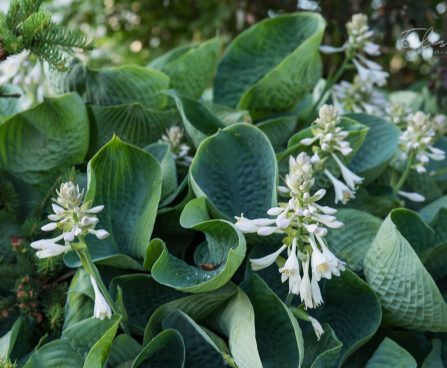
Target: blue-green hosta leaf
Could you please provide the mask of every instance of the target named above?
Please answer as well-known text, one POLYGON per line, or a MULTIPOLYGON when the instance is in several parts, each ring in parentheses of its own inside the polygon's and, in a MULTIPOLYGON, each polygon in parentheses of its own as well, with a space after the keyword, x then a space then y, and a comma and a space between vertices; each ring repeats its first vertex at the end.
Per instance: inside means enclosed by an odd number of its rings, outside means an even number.
POLYGON ((423 265, 408 241, 402 234, 395 224, 394 217, 400 210, 394 210, 384 221, 378 233, 365 258, 364 271, 368 283, 377 294, 384 310, 384 318, 396 325, 417 330, 430 331, 447 331, 447 307, 438 288, 430 275, 423 265))
POLYGON ((417 364, 415 360, 408 351, 404 349, 394 341, 388 338, 385 338, 369 361, 367 363, 366 368, 394 368, 398 367, 405 368, 416 368, 417 364))
MULTIPOLYGON (((20 98, 5 98, 3 95, 0 99, 0 123, 20 111, 20 98)), ((18 86, 14 85, 6 84, 1 85, 3 94, 17 94, 21 95, 23 92, 18 86)))
POLYGON ((196 196, 206 196, 210 203, 213 215, 233 221, 234 216, 238 216, 242 213, 249 218, 258 218, 266 216, 266 211, 276 204, 276 188, 277 166, 272 146, 265 135, 256 127, 246 124, 234 124, 205 139, 200 145, 190 169, 190 180, 192 188, 196 196))
POLYGON ((149 108, 161 108, 165 103, 166 98, 157 92, 169 88, 169 77, 163 73, 153 69, 130 65, 106 68, 95 70, 91 69, 77 61, 70 69, 70 71, 57 77, 55 88, 57 92, 77 91, 87 103, 106 106, 128 104, 138 102, 149 108))
POLYGON ((181 117, 184 126, 188 135, 196 147, 198 147, 201 141, 209 135, 211 135, 217 132, 219 128, 225 128, 226 125, 210 111, 208 109, 202 102, 180 95, 174 90, 164 91, 164 93, 174 99, 178 111, 181 117))
POLYGON ((341 351, 341 355, 338 362, 338 366, 342 365, 350 355, 371 339, 378 329, 380 325, 382 317, 381 307, 378 298, 370 287, 360 278, 353 272, 348 269, 341 273, 340 277, 334 277, 330 280, 326 282, 323 288, 323 293, 324 305, 315 310, 315 316, 321 323, 325 322, 329 324, 334 331, 337 337, 343 344, 341 351))
POLYGON ((185 367, 185 345, 182 336, 176 330, 168 329, 161 332, 145 344, 143 349, 134 362, 131 368, 142 368, 146 367, 157 368, 174 368, 185 367))
POLYGON ((426 201, 430 202, 437 199, 442 196, 442 191, 438 185, 434 177, 432 177, 429 175, 421 175, 415 171, 411 171, 409 176, 404 185, 402 190, 409 192, 415 192, 420 194, 424 196, 426 201))
POLYGON ((67 166, 83 162, 88 149, 89 136, 88 115, 82 99, 76 94, 69 94, 58 97, 47 98, 40 104, 30 109, 15 115, 0 125, 0 168, 5 170, 29 184, 38 183, 43 175, 50 170, 62 165, 67 166))
POLYGON ((388 163, 393 157, 396 152, 400 133, 399 129, 391 123, 387 121, 377 117, 365 114, 347 114, 346 116, 370 128, 361 147, 350 164, 350 169, 359 174, 365 178, 364 184, 370 183, 378 177, 386 168, 388 163))
POLYGON ((391 102, 400 103, 405 105, 410 108, 413 112, 421 109, 423 104, 423 97, 420 93, 413 91, 403 90, 401 91, 397 91, 390 93, 389 97, 391 102))
POLYGON ((142 349, 141 345, 134 339, 130 336, 125 334, 120 335, 116 336, 112 344, 107 362, 107 366, 111 368, 131 368, 134 360, 140 353, 142 349))
MULTIPOLYGON (((206 240, 198 248, 196 258, 198 264, 191 265, 180 259, 169 254, 167 247, 163 244, 161 248, 157 245, 158 252, 154 251, 150 256, 151 274, 156 281, 164 285, 186 292, 203 292, 217 289, 227 283, 237 270, 244 259, 246 247, 244 236, 233 224, 224 220, 210 220, 206 208, 206 199, 202 197, 191 201, 186 206, 179 221, 183 227, 204 233, 206 240)), ((150 247, 155 247, 152 241, 150 247)))
POLYGON ((261 368, 262 364, 260 358, 256 341, 255 328, 255 317, 253 308, 247 295, 239 288, 237 288, 237 293, 229 300, 227 304, 223 306, 211 316, 208 319, 216 330, 228 338, 231 355, 238 367, 249 368, 261 368))
POLYGON ((165 330, 171 328, 176 330, 182 335, 185 346, 186 355, 185 358, 185 367, 197 367, 202 365, 206 367, 215 368, 223 368, 226 366, 222 355, 219 349, 210 338, 200 325, 197 324, 193 319, 183 312, 179 310, 174 310, 167 315, 163 320, 162 325, 165 330))
POLYGON ((335 367, 343 345, 337 337, 332 328, 327 324, 322 325, 324 332, 318 342, 313 329, 309 323, 303 327, 303 331, 305 351, 303 367, 320 368, 335 367))
POLYGON ((172 153, 167 143, 159 143, 154 143, 145 147, 144 146, 144 150, 156 158, 160 165, 161 166, 162 176, 161 202, 174 192, 177 189, 178 185, 177 173, 175 161, 172 153))
POLYGON ((442 344, 440 340, 438 339, 433 339, 432 342, 433 347, 431 351, 427 356, 423 363, 421 368, 444 368, 444 363, 443 363, 441 354, 442 350, 442 344))
POLYGON ((207 41, 200 44, 187 47, 182 47, 171 51, 157 59, 151 62, 150 66, 160 70, 170 77, 170 88, 174 89, 181 94, 194 98, 199 98, 205 89, 210 83, 216 71, 221 41, 216 38, 207 41))
POLYGON ((304 345, 301 330, 295 317, 289 309, 268 286, 258 275, 252 274, 251 278, 244 282, 243 288, 249 297, 252 303, 255 315, 255 324, 256 340, 258 347, 259 353, 263 366, 274 367, 300 367, 303 361, 304 355, 304 345))
POLYGON ((149 108, 138 102, 111 106, 101 106, 95 105, 89 106, 92 126, 92 133, 90 147, 90 151, 94 153, 110 140, 115 134, 128 143, 141 147, 145 146, 158 141, 170 126, 174 125, 179 119, 176 111, 172 110, 158 110, 149 108))
POLYGON ((291 115, 293 116, 279 117, 270 119, 257 124, 257 127, 263 131, 269 139, 276 153, 285 149, 287 145, 288 140, 296 130, 297 124, 297 115, 291 115))
MULTIPOLYGON (((121 268, 132 268, 141 269, 141 265, 133 259, 143 259, 150 239, 161 191, 161 170, 157 160, 149 154, 134 146, 125 143, 115 136, 90 160, 88 168, 88 188, 85 201, 93 200, 93 205, 103 204, 105 208, 99 216, 98 228, 106 229, 111 236, 104 240, 98 240, 93 236, 86 237, 89 249, 94 259, 121 268)), ((76 265, 77 257, 72 253, 68 253, 65 258, 67 264, 71 266, 76 265)))
POLYGON ((382 220, 366 212, 353 209, 339 209, 336 215, 338 220, 345 224, 341 229, 330 229, 326 237, 328 243, 331 250, 353 270, 359 272, 363 270, 363 263, 366 253, 375 237, 378 230, 382 222, 382 220))
POLYGON ((26 366, 30 368, 65 367, 75 368, 88 367, 104 367, 115 335, 121 319, 119 315, 115 315, 110 319, 101 320, 92 318, 76 323, 64 331, 61 338, 53 341, 45 345, 32 354, 26 366))
POLYGON ((190 295, 173 300, 157 308, 150 318, 145 328, 144 339, 144 346, 159 333, 162 331, 162 323, 165 317, 173 310, 181 310, 197 322, 203 320, 219 308, 237 292, 236 285, 229 283, 223 287, 212 292, 190 295))
POLYGON ((214 99, 217 103, 249 110, 255 119, 280 111, 291 110, 305 93, 311 90, 318 81, 321 75, 321 62, 319 52, 319 48, 325 26, 325 22, 321 16, 315 13, 293 13, 295 14, 280 15, 260 22, 242 33, 231 43, 218 67, 218 71, 214 83, 214 99))
POLYGON ((441 197, 419 210, 419 213, 423 220, 427 223, 431 224, 435 219, 439 211, 443 208, 447 208, 447 195, 441 197))
POLYGON ((134 274, 114 277, 110 284, 110 291, 113 298, 116 298, 118 287, 121 288, 123 295, 123 302, 129 318, 129 325, 133 333, 142 335, 144 332, 144 327, 153 311, 160 306, 168 302, 184 295, 184 294, 173 289, 155 282, 151 275, 143 274, 134 274))

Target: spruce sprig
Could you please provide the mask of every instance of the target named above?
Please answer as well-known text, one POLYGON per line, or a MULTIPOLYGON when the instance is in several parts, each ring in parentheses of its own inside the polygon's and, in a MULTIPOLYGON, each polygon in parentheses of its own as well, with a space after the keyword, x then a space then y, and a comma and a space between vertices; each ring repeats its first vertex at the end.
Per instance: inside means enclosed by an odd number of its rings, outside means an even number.
POLYGON ((35 54, 40 58, 46 61, 53 67, 59 70, 65 70, 66 54, 72 53, 74 49, 92 50, 94 44, 82 33, 78 31, 69 31, 52 22, 51 17, 48 13, 40 10, 41 0, 12 0, 9 8, 6 13, 0 12, 0 61, 4 60, 10 56, 28 50, 35 54))

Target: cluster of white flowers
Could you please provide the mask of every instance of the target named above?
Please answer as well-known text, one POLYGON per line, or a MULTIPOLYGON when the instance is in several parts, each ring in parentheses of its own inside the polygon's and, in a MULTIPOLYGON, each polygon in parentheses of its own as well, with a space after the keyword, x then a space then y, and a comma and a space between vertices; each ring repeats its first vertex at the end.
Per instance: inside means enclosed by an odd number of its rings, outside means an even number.
POLYGON ((339 126, 340 119, 337 108, 331 105, 323 105, 319 111, 319 116, 312 125, 311 130, 314 137, 302 139, 300 143, 304 145, 312 146, 314 154, 312 158, 313 162, 317 162, 327 157, 331 157, 339 168, 344 181, 344 183, 338 179, 328 170, 324 168, 324 173, 332 183, 335 193, 335 203, 341 202, 345 204, 351 199, 355 197, 355 192, 357 185, 362 183, 363 179, 347 168, 340 159, 337 154, 344 156, 348 156, 352 151, 349 142, 344 139, 350 134, 339 126))
POLYGON ((371 83, 363 81, 357 76, 355 76, 352 83, 346 81, 342 81, 334 86, 332 92, 333 103, 341 113, 350 112, 365 112, 372 115, 378 115, 382 113, 383 106, 386 104, 386 99, 384 95, 375 89, 371 83))
POLYGON ((412 111, 408 106, 401 102, 392 102, 386 107, 385 111, 390 121, 397 126, 400 127, 406 124, 407 119, 409 115, 410 115, 412 111))
POLYGON ((346 24, 348 39, 342 47, 336 48, 329 46, 321 46, 321 52, 331 53, 336 52, 345 51, 352 60, 357 70, 360 80, 370 86, 384 86, 389 75, 388 73, 384 71, 380 65, 366 58, 364 54, 372 56, 376 56, 380 55, 380 47, 371 41, 374 34, 372 30, 369 28, 367 16, 363 14, 353 14, 351 21, 346 24))
POLYGON ((399 147, 402 153, 401 158, 405 161, 410 155, 414 156, 416 162, 413 167, 418 173, 422 173, 426 172, 425 166, 429 161, 430 159, 440 161, 445 159, 445 152, 442 150, 433 146, 436 133, 433 122, 430 118, 430 116, 420 111, 408 116, 406 129, 401 134, 399 142, 399 147))
POLYGON ((340 112, 365 112, 374 115, 378 115, 382 113, 383 106, 386 106, 386 99, 384 95, 375 89, 373 85, 369 82, 360 80, 359 76, 355 76, 352 83, 346 81, 342 81, 334 86, 332 92, 332 98, 334 104, 340 112))
POLYGON ((182 142, 184 135, 183 129, 177 126, 172 126, 167 129, 165 134, 163 134, 160 141, 168 144, 175 160, 179 162, 182 162, 189 165, 192 161, 192 157, 189 155, 190 147, 187 143, 182 142))
POLYGON ((305 152, 298 154, 296 159, 290 156, 289 163, 289 172, 286 176, 285 181, 290 198, 287 203, 280 203, 266 212, 271 218, 248 219, 242 215, 236 218, 236 225, 243 233, 254 233, 265 236, 275 233, 286 234, 282 245, 276 252, 258 259, 250 259, 253 271, 258 271, 273 264, 283 251, 287 249, 288 257, 283 266, 279 268, 282 282, 288 281, 290 293, 299 295, 306 308, 317 308, 323 301, 318 282, 323 278, 331 279, 332 275, 339 276, 341 271, 345 269, 344 263, 338 259, 328 248, 324 237, 327 233, 327 228, 339 228, 344 225, 334 217, 336 210, 330 207, 320 205, 316 203, 325 196, 326 191, 322 189, 312 192, 315 181, 312 160, 305 152))
MULTIPOLYGON (((103 210, 104 206, 102 205, 91 207, 91 202, 83 202, 84 191, 80 191, 79 186, 70 181, 62 184, 59 190, 56 191, 58 196, 53 202, 52 206, 54 213, 47 217, 52 221, 42 227, 42 231, 53 231, 57 229, 63 231, 60 235, 51 239, 42 239, 31 243, 32 248, 37 249, 36 256, 40 258, 46 258, 60 255, 72 249, 71 244, 77 238, 91 234, 95 235, 98 239, 106 239, 110 234, 104 229, 95 230, 95 226, 99 221, 96 215, 103 210), (57 242, 64 241, 64 245, 57 242)), ((106 316, 111 318, 111 310, 104 297, 101 293, 98 287, 95 279, 91 277, 92 284, 95 294, 95 298, 94 317, 102 319, 106 316)))

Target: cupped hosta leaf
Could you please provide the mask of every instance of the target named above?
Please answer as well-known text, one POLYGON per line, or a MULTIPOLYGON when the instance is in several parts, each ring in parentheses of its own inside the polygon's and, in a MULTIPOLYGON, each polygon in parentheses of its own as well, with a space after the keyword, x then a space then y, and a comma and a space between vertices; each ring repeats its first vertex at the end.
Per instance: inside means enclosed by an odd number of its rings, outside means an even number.
POLYGON ((133 362, 135 358, 139 355, 142 349, 141 345, 134 339, 128 335, 122 334, 117 336, 116 337, 112 344, 107 362, 107 366, 111 368, 128 368, 132 367, 133 362))
POLYGON ((162 331, 162 323, 164 318, 172 311, 177 309, 182 311, 188 315, 197 322, 204 319, 216 310, 228 300, 238 291, 234 284, 229 283, 221 288, 208 293, 189 295, 169 302, 157 308, 150 318, 146 326, 144 336, 144 346, 159 333, 162 331))
POLYGON ((249 218, 257 218, 264 217, 267 210, 276 204, 276 188, 277 166, 276 161, 272 147, 266 136, 256 127, 246 124, 235 124, 224 129, 203 141, 198 149, 190 169, 190 179, 192 188, 197 196, 206 196, 209 200, 213 214, 233 221, 234 216, 238 216, 242 213, 249 218))
POLYGON ((180 95, 176 91, 171 90, 163 92, 167 95, 174 99, 177 108, 187 133, 196 147, 198 147, 201 141, 209 135, 216 133, 219 128, 224 128, 226 125, 210 111, 208 109, 202 102, 180 95))
POLYGON ((291 116, 281 117, 269 119, 258 124, 257 123, 257 127, 263 131, 269 139, 275 151, 279 152, 285 149, 288 141, 291 135, 296 131, 297 123, 297 118, 296 114, 291 116))
POLYGON ((382 222, 382 220, 365 212, 353 209, 339 209, 336 215, 338 220, 345 224, 341 229, 330 229, 326 237, 331 250, 353 270, 359 272, 363 270, 363 263, 366 253, 375 237, 378 230, 382 222))
POLYGON ((394 218, 402 210, 394 210, 384 221, 365 258, 364 267, 365 276, 369 284, 377 294, 384 309, 384 318, 396 325, 418 330, 437 331, 447 331, 447 307, 438 288, 430 275, 422 264, 415 251, 396 226, 394 218))
POLYGON ((4 169, 24 181, 31 184, 37 183, 44 174, 48 171, 62 165, 67 166, 83 162, 88 149, 89 137, 88 115, 82 99, 76 94, 68 94, 59 97, 47 98, 40 104, 31 109, 15 115, 0 125, 0 169, 4 169))
POLYGON ((318 341, 312 328, 309 324, 303 328, 305 352, 303 365, 304 367, 319 368, 335 367, 343 345, 331 327, 327 324, 322 325, 324 332, 318 341))
POLYGON ((106 106, 117 105, 139 102, 149 108, 160 108, 165 102, 165 97, 157 92, 169 88, 169 77, 163 73, 153 69, 129 65, 92 70, 78 61, 68 73, 58 76, 55 88, 57 92, 77 91, 87 103, 106 106))
MULTIPOLYGON (((169 254, 168 249, 163 244, 161 248, 157 245, 158 252, 154 251, 151 255, 152 262, 151 274, 156 281, 164 285, 172 287, 178 290, 189 292, 202 292, 214 290, 226 284, 237 270, 244 259, 246 247, 244 235, 232 224, 223 220, 209 220, 206 207, 206 199, 202 197, 188 203, 183 211, 180 222, 183 227, 192 229, 205 233, 206 241, 200 245, 196 252, 196 265, 189 265, 184 261, 169 254)), ((155 247, 152 241, 150 247, 155 247)))
POLYGON ((325 26, 325 22, 321 16, 315 13, 297 13, 293 14, 281 15, 260 22, 242 33, 231 43, 218 67, 218 71, 214 83, 214 100, 218 103, 249 110, 255 118, 265 116, 277 111, 291 110, 305 93, 311 90, 318 81, 321 75, 321 62, 319 52, 319 48, 325 26))
MULTIPOLYGON (((141 268, 138 263, 130 258, 143 259, 150 239, 161 191, 161 170, 157 160, 149 154, 134 146, 125 143, 115 136, 111 141, 102 148, 91 160, 88 167, 88 188, 85 201, 93 200, 93 205, 105 205, 104 209, 99 216, 98 228, 106 229, 111 236, 104 240, 99 240, 90 235, 87 240, 92 257, 105 263, 124 268, 141 268)), ((67 264, 73 266, 78 258, 72 253, 65 256, 67 264)))
POLYGON ((346 116, 360 123, 369 127, 365 140, 349 166, 354 172, 359 173, 365 179, 364 184, 368 184, 377 178, 385 169, 388 163, 394 155, 397 149, 398 141, 400 132, 398 128, 391 123, 387 121, 377 117, 365 114, 347 114, 346 116))
POLYGON ((146 367, 157 368, 176 368, 185 367, 185 347, 183 339, 179 332, 172 329, 168 329, 163 331, 145 344, 144 348, 135 360, 131 368, 142 368, 146 367))
POLYGON ((438 339, 433 339, 432 341, 433 347, 431 351, 427 356, 422 365, 422 368, 443 368, 445 367, 443 362, 441 353, 442 351, 442 344, 440 340, 438 339))
POLYGON ((439 211, 443 208, 447 208, 447 195, 446 195, 442 197, 441 197, 429 204, 422 208, 419 212, 420 215, 425 222, 431 224, 435 219, 439 211))
POLYGON ((176 190, 178 186, 177 172, 174 158, 172 153, 167 143, 154 143, 143 148, 147 152, 157 159, 161 167, 162 174, 162 178, 161 201, 162 201, 176 190))
POLYGON ((123 295, 123 300, 129 319, 129 324, 131 329, 134 333, 142 335, 144 332, 144 327, 153 311, 160 306, 168 302, 184 295, 184 294, 173 289, 159 284, 150 275, 144 274, 133 274, 120 276, 113 278, 110 284, 111 297, 116 298, 118 287, 121 288, 123 295))
POLYGON ((101 320, 92 318, 75 324, 63 332, 62 337, 45 345, 32 354, 26 366, 31 368, 62 367, 71 367, 75 368, 80 367, 104 367, 115 335, 121 319, 119 315, 115 315, 110 319, 101 320))
POLYGON ((366 368, 393 368, 397 367, 406 368, 416 368, 417 364, 415 360, 408 351, 404 349, 394 341, 388 338, 385 338, 366 365, 366 368))
POLYGON ((368 285, 353 272, 348 269, 341 273, 340 277, 334 277, 324 285, 323 296, 324 302, 323 306, 315 310, 315 316, 319 321, 328 323, 335 332, 337 337, 343 344, 338 364, 339 366, 355 351, 367 342, 373 336, 380 326, 382 315, 381 307, 378 299, 373 291, 368 285))
POLYGON ((163 328, 167 329, 171 328, 176 330, 182 335, 185 346, 186 355, 185 358, 185 367, 198 367, 202 365, 205 367, 216 368, 224 367, 226 366, 222 355, 219 349, 209 337, 207 334, 193 319, 183 312, 179 310, 174 310, 165 317, 162 323, 163 328))
POLYGON ((176 90, 180 93, 193 98, 199 98, 212 79, 216 71, 220 47, 220 43, 219 39, 215 38, 199 44, 175 49, 160 57, 151 62, 150 66, 160 70, 170 77, 170 87, 176 90))
POLYGON ((92 125, 92 133, 90 146, 90 150, 94 153, 111 139, 115 134, 128 143, 141 147, 157 142, 170 126, 174 125, 178 119, 178 113, 172 110, 158 110, 149 108, 138 102, 128 104, 109 106, 103 106, 93 105, 89 107, 92 125))
POLYGON ((219 332, 228 338, 231 355, 238 367, 251 368, 261 368, 262 364, 260 358, 256 341, 255 328, 255 317, 253 308, 247 295, 238 287, 236 294, 229 300, 227 304, 223 306, 209 317, 208 320, 219 332))
POLYGON ((259 353, 263 366, 274 367, 297 367, 301 366, 304 356, 304 345, 301 330, 296 319, 288 308, 258 275, 253 274, 250 279, 244 282, 243 288, 249 297, 252 303, 255 315, 255 324, 256 340, 258 347, 259 353))

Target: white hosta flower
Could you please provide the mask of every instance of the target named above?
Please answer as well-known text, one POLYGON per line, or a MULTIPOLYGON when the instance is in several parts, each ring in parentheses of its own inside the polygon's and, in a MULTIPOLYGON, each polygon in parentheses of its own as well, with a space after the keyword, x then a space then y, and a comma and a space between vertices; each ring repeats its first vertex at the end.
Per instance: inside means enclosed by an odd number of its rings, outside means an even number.
POLYGON ((100 290, 94 277, 90 275, 90 279, 94 290, 95 299, 94 306, 94 317, 98 319, 103 320, 106 318, 110 319, 112 315, 112 311, 111 308, 104 297, 100 290))
POLYGON ((328 248, 324 239, 316 234, 316 238, 321 247, 323 256, 325 259, 328 265, 329 265, 330 271, 334 276, 340 276, 340 272, 345 270, 345 263, 337 258, 328 248))
POLYGON ((314 275, 312 273, 312 278, 310 278, 309 273, 309 266, 310 256, 309 254, 305 262, 304 260, 303 271, 303 276, 300 285, 300 293, 301 301, 305 303, 305 308, 315 308, 321 305, 323 301, 318 283, 314 275))
POLYGON ((357 70, 359 77, 361 81, 371 83, 372 85, 383 86, 386 84, 389 73, 383 71, 379 64, 375 63, 360 56, 357 57, 359 58, 352 60, 357 70))
MULTIPOLYGON (((313 145, 315 150, 331 153, 335 151, 339 151, 344 155, 349 155, 352 151, 349 142, 345 140, 349 133, 338 126, 340 120, 337 108, 331 105, 323 105, 319 110, 319 117, 314 122, 311 127, 313 137, 303 139, 300 143, 304 145, 313 145), (318 146, 314 145, 318 140, 318 146)), ((319 161, 318 153, 316 153, 318 158, 319 161)))
POLYGON ((253 272, 254 271, 258 271, 262 269, 266 268, 273 264, 279 256, 287 247, 286 245, 282 245, 277 251, 264 257, 256 259, 251 259, 249 260, 251 264, 253 272))
POLYGON ((334 103, 341 113, 350 112, 365 112, 372 115, 381 115, 383 112, 383 108, 388 103, 384 95, 377 91, 371 81, 361 80, 358 75, 354 77, 352 84, 346 81, 342 81, 338 84, 335 85, 332 91, 332 96, 334 103))
POLYGON ((281 280, 283 283, 289 279, 289 293, 299 294, 299 289, 301 280, 299 262, 297 256, 297 251, 296 246, 297 242, 295 237, 292 243, 292 248, 288 257, 283 267, 278 270, 281 274, 281 280))
POLYGON ((30 244, 31 247, 37 250, 36 255, 40 259, 57 256, 63 254, 68 251, 71 250, 71 246, 68 244, 63 245, 56 243, 63 240, 64 234, 52 239, 46 239, 35 241, 30 244))
POLYGON ((413 192, 398 191, 397 194, 410 200, 414 202, 423 202, 425 201, 425 197, 419 193, 413 192))
POLYGON ((354 190, 358 187, 356 186, 360 184, 363 182, 363 178, 357 175, 347 168, 335 154, 332 154, 332 157, 339 167, 341 171, 342 176, 347 186, 354 190))
POLYGON ((447 116, 443 114, 438 114, 434 116, 433 121, 433 126, 436 133, 440 135, 445 135, 443 134, 447 133, 447 116))
POLYGON ((102 211, 104 206, 100 205, 92 208, 90 202, 83 203, 83 193, 78 186, 71 182, 67 182, 62 184, 60 188, 57 192, 58 196, 52 205, 54 213, 47 216, 51 222, 43 226, 41 230, 47 232, 57 230, 61 230, 62 234, 53 239, 36 241, 31 244, 32 248, 41 249, 37 253, 38 257, 46 257, 58 255, 70 250, 70 243, 74 241, 78 237, 93 234, 99 239, 104 239, 110 235, 105 229, 95 230, 95 226, 99 221, 96 214, 102 211), (55 242, 65 240, 65 245, 58 244, 55 242))
POLYGON ((407 125, 406 130, 402 132, 399 141, 399 147, 403 154, 403 159, 411 155, 415 156, 416 163, 412 166, 417 172, 422 173, 426 171, 425 166, 428 163, 430 159, 440 161, 445 160, 445 152, 442 150, 433 146, 436 134, 433 124, 433 122, 428 115, 420 111, 409 115, 407 119, 407 125))
POLYGON ((355 194, 354 193, 347 185, 336 178, 327 170, 324 170, 325 175, 330 179, 334 188, 335 194, 335 203, 341 202, 341 203, 345 204, 351 199, 355 198, 355 194))
POLYGON ((324 329, 323 328, 317 319, 313 318, 314 317, 308 316, 309 320, 311 323, 314 330, 315 334, 317 337, 317 341, 319 341, 321 337, 324 333, 324 329))
POLYGON ((162 135, 160 141, 168 144, 175 160, 184 162, 190 164, 192 161, 192 157, 188 155, 191 148, 188 144, 183 142, 184 134, 183 129, 177 126, 172 126, 166 130, 166 133, 162 135))
POLYGON ((411 109, 404 104, 400 102, 393 102, 388 106, 386 107, 385 111, 388 116, 389 120, 394 124, 398 126, 400 126, 405 123, 407 118, 410 113, 411 115, 411 109))

